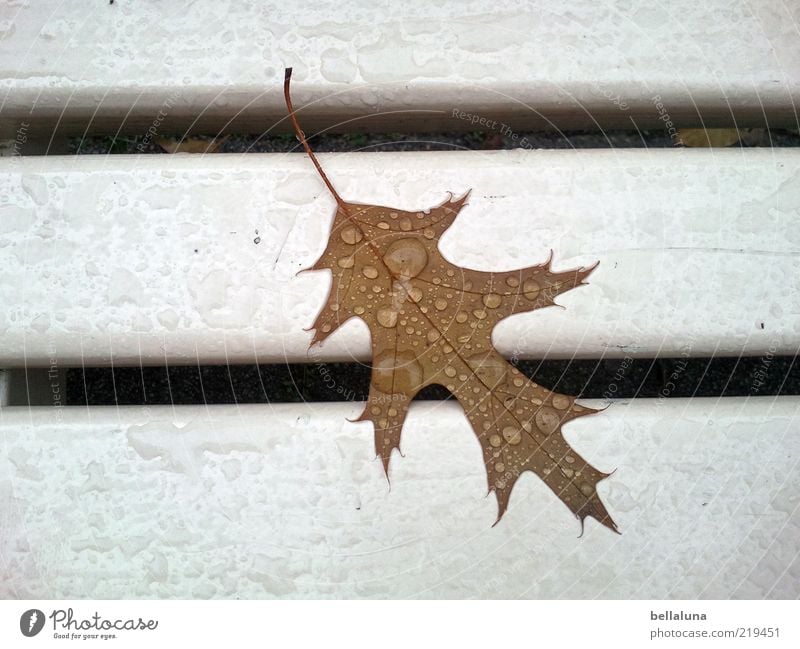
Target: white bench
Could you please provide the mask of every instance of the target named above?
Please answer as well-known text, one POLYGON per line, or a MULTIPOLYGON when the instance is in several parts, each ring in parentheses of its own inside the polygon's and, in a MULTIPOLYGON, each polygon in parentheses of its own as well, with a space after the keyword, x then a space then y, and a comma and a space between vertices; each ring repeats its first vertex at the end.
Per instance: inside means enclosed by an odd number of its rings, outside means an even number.
MULTIPOLYGON (((799 529, 798 397, 615 401, 604 413, 569 424, 564 434, 596 467, 617 472, 599 487, 623 534, 619 538, 591 521, 578 542, 579 525, 542 482, 528 475, 519 482, 502 523, 491 529, 497 506, 486 493, 478 447, 459 408, 434 402, 412 406, 389 493, 367 424, 349 424, 360 404, 289 404, 222 406, 0 408, 0 597, 48 597, 797 597, 800 572, 796 543, 799 529)), ((6 38, 18 55, 0 54, 11 74, 0 115, 0 136, 13 138, 23 120, 30 138, 71 133, 146 133, 165 101, 175 95, 159 131, 266 129, 285 116, 280 92, 283 64, 295 65, 295 101, 307 131, 339 123, 338 128, 474 128, 453 109, 502 121, 512 128, 585 124, 661 123, 652 96, 661 95, 669 115, 681 124, 792 124, 800 40, 782 30, 784 8, 679 4, 623 16, 589 3, 571 15, 544 1, 525 15, 493 2, 484 14, 452 20, 455 4, 414 16, 404 8, 379 22, 369 6, 349 5, 336 25, 316 4, 256 21, 255 6, 230 3, 224 19, 213 3, 197 3, 204 27, 186 35, 186 16, 160 16, 142 37, 151 9, 118 3, 87 17, 67 4, 20 6, 6 38), (509 38, 486 39, 486 22, 509 38), (362 27, 386 24, 379 38, 362 27)), ((499 351, 518 358, 594 358, 796 354, 800 345, 800 292, 793 290, 800 237, 798 150, 745 150, 541 151, 319 155, 344 198, 421 209, 472 187, 470 203, 440 245, 447 258, 471 268, 502 270, 542 261, 553 248, 556 269, 600 261, 587 286, 558 298, 565 307, 516 316, 496 329, 499 351)), ((205 156, 9 157, 0 162, 0 366, 15 371, 51 367, 369 360, 368 331, 354 321, 309 357, 307 331, 330 282, 323 273, 294 276, 324 248, 334 204, 303 154, 205 156)), ((0 406, 7 392, 8 374, 0 372, 0 406)))
POLYGON ((618 471, 599 488, 623 533, 619 537, 592 521, 578 540, 579 525, 543 482, 528 473, 517 484, 509 511, 495 528, 495 499, 487 498, 480 451, 460 408, 454 404, 420 403, 411 408, 403 442, 405 458, 395 458, 391 493, 373 452, 371 429, 345 421, 358 415, 360 404, 294 404, 158 408, 65 408, 56 416, 46 409, 4 408, 0 425, 4 453, 0 457, 0 530, 0 596, 29 598, 204 597, 337 597, 792 598, 797 590, 797 459, 800 448, 797 421, 800 398, 750 399, 638 400, 615 404, 601 416, 577 420, 566 429, 569 441, 600 467, 618 471))
MULTIPOLYGON (((497 327, 496 341, 501 352, 523 358, 566 357, 680 356, 688 348, 692 356, 794 354, 800 343, 800 294, 788 289, 796 272, 800 227, 796 209, 800 201, 800 153, 796 150, 685 150, 523 151, 319 155, 344 197, 364 202, 422 208, 438 203, 448 194, 474 189, 468 205, 440 243, 444 254, 455 263, 484 270, 505 270, 544 261, 553 249, 555 269, 601 262, 587 286, 558 297, 567 310, 547 309, 517 316, 497 327)), ((186 156, 30 157, 5 161, 0 181, 3 267, 8 270, 0 298, 7 307, 0 316, 0 365, 18 365, 26 352, 29 365, 49 365, 52 347, 61 363, 75 365, 194 363, 277 362, 308 359, 309 328, 331 283, 324 273, 294 275, 317 260, 327 239, 334 204, 305 155, 262 154, 186 156)), ((315 358, 332 361, 370 358, 367 327, 354 320, 315 353, 315 358)))
POLYGON ((156 120, 160 132, 290 131, 281 90, 284 66, 294 67, 294 95, 308 134, 320 129, 397 132, 419 129, 474 129, 477 125, 459 111, 505 123, 512 128, 640 127, 664 125, 665 120, 684 126, 770 125, 798 128, 797 106, 800 101, 800 42, 791 27, 799 18, 791 4, 740 0, 675 0, 667 6, 636 5, 628 12, 606 3, 539 0, 523 6, 513 0, 464 4, 455 0, 390 8, 364 0, 339 4, 334 15, 327 5, 310 2, 275 4, 268 11, 258 3, 201 1, 169 8, 120 2, 88 12, 80 3, 46 1, 9 6, 2 18, 0 137, 14 138, 22 123, 29 124, 27 138, 49 141, 54 133, 145 134, 156 120))

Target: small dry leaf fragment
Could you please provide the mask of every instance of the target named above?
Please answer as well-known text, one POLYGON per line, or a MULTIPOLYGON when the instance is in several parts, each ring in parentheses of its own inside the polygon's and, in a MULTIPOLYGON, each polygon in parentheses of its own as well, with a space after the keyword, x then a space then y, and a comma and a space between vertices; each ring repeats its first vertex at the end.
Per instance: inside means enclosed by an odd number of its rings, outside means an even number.
POLYGON ((456 266, 441 256, 437 242, 467 203, 469 192, 422 212, 344 201, 334 189, 306 141, 292 107, 289 89, 291 69, 287 70, 284 90, 289 114, 299 139, 338 204, 326 249, 310 270, 328 270, 334 275, 331 291, 315 322, 312 345, 324 341, 351 317, 361 317, 371 331, 373 356, 370 390, 367 404, 359 420, 373 422, 376 450, 388 475, 391 453, 399 448, 401 432, 410 402, 421 388, 431 384, 444 385, 459 400, 482 447, 489 491, 497 494, 498 522, 506 510, 512 489, 523 471, 535 472, 582 522, 589 515, 616 532, 617 528, 595 490, 598 482, 608 476, 590 465, 568 445, 561 432, 564 423, 597 411, 576 405, 573 397, 549 391, 529 380, 499 354, 491 345, 492 328, 505 317, 552 305, 556 296, 584 283, 593 267, 557 272, 548 263, 504 272, 483 272, 456 266))
POLYGON ((749 145, 757 143, 764 133, 764 129, 756 128, 742 129, 678 129, 678 143, 688 147, 728 147, 740 142, 749 145))
POLYGON ((185 138, 179 139, 158 137, 154 140, 166 153, 216 153, 219 149, 227 140, 228 136, 225 137, 208 139, 200 138, 185 138))

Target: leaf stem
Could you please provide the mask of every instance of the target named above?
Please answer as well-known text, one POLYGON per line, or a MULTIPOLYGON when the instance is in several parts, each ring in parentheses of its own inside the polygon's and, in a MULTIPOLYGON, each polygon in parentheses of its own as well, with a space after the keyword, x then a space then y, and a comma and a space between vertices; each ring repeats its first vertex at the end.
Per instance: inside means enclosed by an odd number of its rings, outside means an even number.
POLYGON ((289 116, 297 136, 316 168, 320 176, 336 201, 343 209, 345 204, 326 175, 307 141, 304 133, 299 124, 291 101, 290 92, 290 81, 292 73, 292 67, 285 68, 284 90, 284 94, 289 116))

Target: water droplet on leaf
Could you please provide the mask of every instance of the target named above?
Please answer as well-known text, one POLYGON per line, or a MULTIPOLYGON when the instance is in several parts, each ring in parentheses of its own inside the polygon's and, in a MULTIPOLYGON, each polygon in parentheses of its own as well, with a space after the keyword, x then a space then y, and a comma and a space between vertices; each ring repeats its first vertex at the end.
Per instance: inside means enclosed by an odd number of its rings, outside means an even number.
POLYGON ((428 262, 428 255, 426 249, 417 239, 405 238, 394 242, 388 247, 383 259, 386 265, 393 274, 406 278, 411 278, 416 276, 424 269, 428 262))
POLYGON ((387 308, 383 308, 378 310, 376 317, 379 324, 388 328, 392 328, 396 326, 398 317, 398 312, 392 309, 387 308))

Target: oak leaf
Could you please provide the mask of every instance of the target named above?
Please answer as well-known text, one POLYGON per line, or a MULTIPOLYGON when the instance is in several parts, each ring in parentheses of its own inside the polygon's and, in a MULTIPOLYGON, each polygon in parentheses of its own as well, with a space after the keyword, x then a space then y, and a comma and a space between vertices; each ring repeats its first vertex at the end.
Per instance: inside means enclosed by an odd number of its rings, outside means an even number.
POLYGON ((297 121, 289 93, 290 68, 286 70, 285 95, 290 117, 300 141, 338 204, 325 252, 309 270, 330 270, 334 281, 325 303, 313 326, 312 345, 323 342, 350 318, 359 317, 370 327, 373 358, 369 397, 359 421, 373 422, 376 451, 387 475, 393 450, 399 449, 402 429, 411 399, 424 387, 435 383, 445 386, 461 403, 482 448, 489 489, 498 498, 498 522, 508 507, 510 494, 522 471, 535 472, 582 522, 589 515, 616 532, 617 528, 597 494, 596 484, 608 475, 591 466, 567 444, 560 429, 566 422, 598 411, 575 404, 575 397, 555 393, 531 381, 508 362, 491 346, 491 332, 498 322, 511 315, 553 305, 555 296, 582 284, 593 268, 554 272, 548 263, 504 272, 482 272, 457 266, 443 257, 437 243, 466 204, 470 192, 422 212, 344 201, 336 192, 312 152, 297 121))

